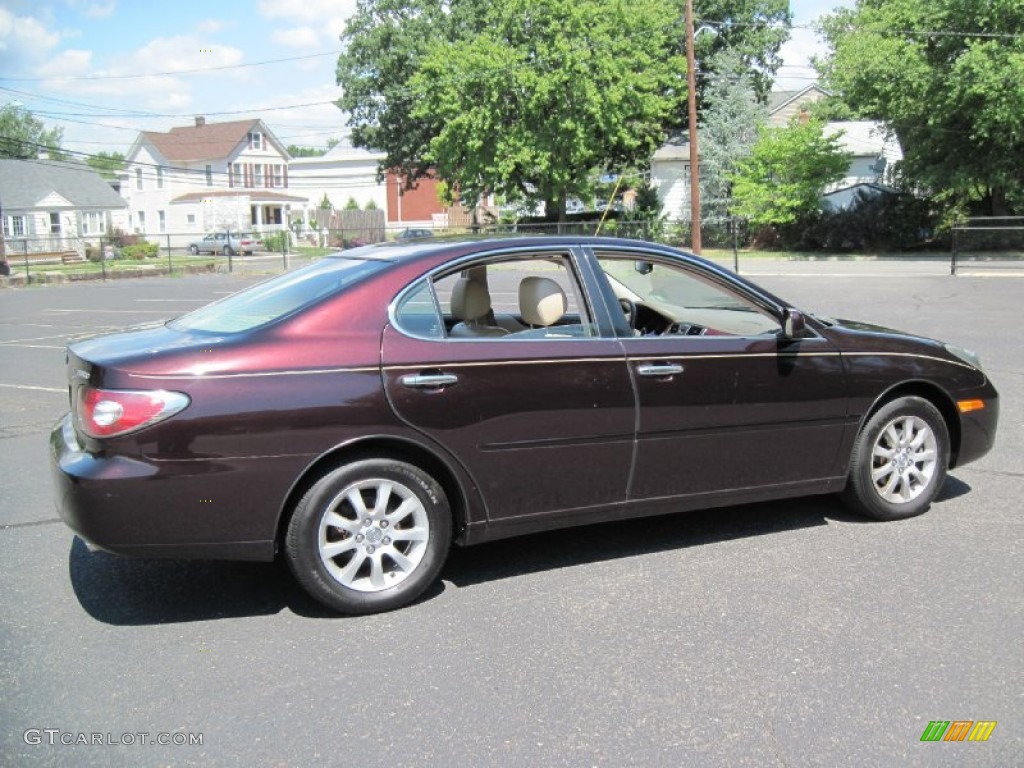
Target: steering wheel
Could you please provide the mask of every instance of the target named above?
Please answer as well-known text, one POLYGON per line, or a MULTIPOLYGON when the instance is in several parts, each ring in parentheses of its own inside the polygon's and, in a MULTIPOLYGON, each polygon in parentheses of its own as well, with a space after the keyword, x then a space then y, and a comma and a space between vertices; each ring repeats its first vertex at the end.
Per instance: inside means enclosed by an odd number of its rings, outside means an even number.
POLYGON ((630 328, 636 330, 637 312, 637 308, 635 303, 629 298, 619 298, 618 301, 627 319, 630 328))

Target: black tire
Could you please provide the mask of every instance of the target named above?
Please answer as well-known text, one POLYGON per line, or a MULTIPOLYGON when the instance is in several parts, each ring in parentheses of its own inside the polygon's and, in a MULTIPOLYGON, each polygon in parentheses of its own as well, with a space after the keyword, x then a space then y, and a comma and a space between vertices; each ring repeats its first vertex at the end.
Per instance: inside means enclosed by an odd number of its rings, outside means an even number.
POLYGON ((222 250, 222 254, 225 256, 230 256, 234 254, 233 249, 229 246, 225 245, 222 250))
POLYGON ((189 248, 191 255, 195 256, 199 254, 199 250, 198 246, 192 244, 189 248))
POLYGON ((857 438, 851 457, 849 476, 842 498, 852 510, 872 518, 885 521, 905 519, 925 513, 944 484, 949 463, 950 443, 947 427, 942 416, 932 403, 920 397, 908 396, 887 403, 868 419, 857 438))
POLYGON ((412 602, 434 583, 445 561, 451 542, 451 515, 447 497, 439 484, 422 470, 404 462, 383 459, 361 461, 338 468, 319 479, 300 500, 289 523, 284 544, 284 555, 295 578, 311 596, 331 609, 346 614, 368 614, 396 609, 412 602), (355 497, 362 509, 351 501, 355 497))

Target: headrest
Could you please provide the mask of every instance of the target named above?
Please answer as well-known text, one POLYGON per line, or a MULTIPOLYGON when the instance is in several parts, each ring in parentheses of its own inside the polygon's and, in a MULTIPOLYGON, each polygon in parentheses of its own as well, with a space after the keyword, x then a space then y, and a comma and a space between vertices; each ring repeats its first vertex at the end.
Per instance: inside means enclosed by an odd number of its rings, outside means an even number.
POLYGON ((527 324, 535 326, 549 326, 557 322, 564 315, 567 304, 565 293, 555 281, 544 277, 531 276, 523 279, 519 286, 519 303, 521 316, 527 324))
POLYGON ((491 300, 487 288, 479 282, 465 278, 458 278, 453 287, 450 303, 451 312, 454 317, 462 321, 472 321, 484 317, 491 310, 491 300))

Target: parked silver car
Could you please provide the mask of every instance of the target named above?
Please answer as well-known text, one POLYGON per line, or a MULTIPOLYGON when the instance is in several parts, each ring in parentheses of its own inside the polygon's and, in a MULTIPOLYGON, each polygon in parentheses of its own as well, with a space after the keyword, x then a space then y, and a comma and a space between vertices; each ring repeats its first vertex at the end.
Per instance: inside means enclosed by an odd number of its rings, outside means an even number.
POLYGON ((192 241, 188 247, 191 254, 196 255, 203 253, 230 255, 238 253, 252 254, 256 248, 260 246, 260 241, 251 235, 236 233, 217 232, 206 235, 200 240, 192 241))

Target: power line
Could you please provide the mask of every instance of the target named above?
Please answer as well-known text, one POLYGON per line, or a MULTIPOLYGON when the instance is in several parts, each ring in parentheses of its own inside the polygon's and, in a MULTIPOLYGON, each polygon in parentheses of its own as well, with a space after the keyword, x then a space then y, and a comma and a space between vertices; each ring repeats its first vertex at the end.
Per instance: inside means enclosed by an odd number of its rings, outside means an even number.
POLYGON ((19 82, 54 82, 87 81, 124 80, 158 77, 203 74, 213 72, 255 67, 305 60, 328 56, 336 56, 340 54, 341 50, 335 50, 300 56, 290 57, 240 64, 159 72, 139 73, 120 75, 92 75, 25 78, 21 77, 6 77, 0 76, 0 81, 19 82))

